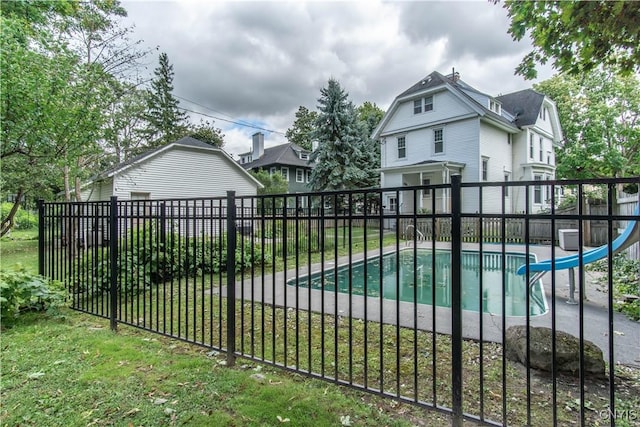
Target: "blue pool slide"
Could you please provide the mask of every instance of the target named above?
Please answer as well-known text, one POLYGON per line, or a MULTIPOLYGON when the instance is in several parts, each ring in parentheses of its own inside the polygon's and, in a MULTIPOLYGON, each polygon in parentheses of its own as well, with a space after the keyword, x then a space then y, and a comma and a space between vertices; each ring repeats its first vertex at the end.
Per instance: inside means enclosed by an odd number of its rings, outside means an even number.
MULTIPOLYGON (((526 273, 528 267, 530 272, 543 273, 535 275, 539 277, 544 273, 552 270, 552 265, 558 270, 574 268, 580 265, 580 254, 574 254, 552 260, 546 260, 541 262, 526 264, 519 267, 516 272, 519 276, 526 273)), ((637 219, 629 222, 627 227, 622 234, 615 239, 611 244, 613 253, 619 252, 627 248, 640 240, 640 226, 637 219)), ((582 265, 587 264, 598 260, 607 257, 609 252, 608 244, 599 247, 582 253, 582 265)), ((636 216, 640 215, 640 203, 633 214, 636 216)))

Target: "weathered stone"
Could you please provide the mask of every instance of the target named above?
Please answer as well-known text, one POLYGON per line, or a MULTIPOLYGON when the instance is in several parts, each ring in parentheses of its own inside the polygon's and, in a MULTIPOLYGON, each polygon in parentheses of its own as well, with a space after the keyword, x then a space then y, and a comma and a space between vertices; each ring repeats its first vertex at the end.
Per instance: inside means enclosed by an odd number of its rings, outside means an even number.
MULTIPOLYGON (((551 372, 552 368, 552 342, 553 334, 551 328, 541 327, 529 327, 529 367, 551 372)), ((577 377, 580 367, 580 342, 577 337, 562 331, 555 331, 555 338, 556 346, 555 363, 557 371, 571 374, 577 377)), ((505 356, 509 359, 527 365, 526 325, 520 325, 507 328, 505 339, 505 356)), ((589 340, 583 340, 584 350, 584 368, 587 373, 603 376, 605 372, 605 365, 602 350, 589 340)))

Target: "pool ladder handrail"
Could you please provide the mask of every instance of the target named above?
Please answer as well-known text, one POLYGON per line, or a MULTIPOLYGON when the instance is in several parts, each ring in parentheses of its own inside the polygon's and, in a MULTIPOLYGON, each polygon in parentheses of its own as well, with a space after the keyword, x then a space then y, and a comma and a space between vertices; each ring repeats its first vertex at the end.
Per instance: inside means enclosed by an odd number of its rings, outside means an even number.
POLYGON ((529 286, 529 294, 531 297, 537 304, 541 309, 543 313, 546 312, 546 307, 544 301, 538 297, 538 295, 533 292, 533 286, 545 275, 546 271, 539 271, 534 274, 530 279, 528 286, 529 286))
POLYGON ((405 229, 404 235, 406 243, 404 245, 409 246, 413 240, 414 239, 409 239, 407 238, 408 234, 408 229, 413 228, 415 232, 419 237, 419 238, 415 240, 426 240, 426 239, 423 233, 419 230, 412 224, 409 224, 405 229))

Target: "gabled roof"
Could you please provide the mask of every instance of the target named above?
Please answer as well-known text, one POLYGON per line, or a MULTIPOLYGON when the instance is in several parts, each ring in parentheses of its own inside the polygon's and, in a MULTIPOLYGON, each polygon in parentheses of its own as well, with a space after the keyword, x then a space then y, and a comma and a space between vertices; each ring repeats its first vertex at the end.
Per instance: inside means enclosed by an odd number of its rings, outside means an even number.
POLYGON ((216 153, 224 158, 234 167, 236 167, 259 185, 259 187, 264 187, 261 183, 239 165, 223 150, 214 146, 201 141, 192 137, 185 137, 178 140, 160 147, 150 150, 144 153, 129 159, 107 170, 91 179, 89 183, 109 178, 122 172, 155 156, 172 149, 183 147, 200 150, 206 152, 211 152, 216 153))
POLYGON ((436 71, 430 74, 416 83, 396 97, 388 110, 374 131, 372 138, 377 138, 397 109, 398 105, 406 100, 418 95, 422 93, 426 94, 438 92, 440 90, 448 90, 480 116, 491 121, 497 125, 514 133, 517 129, 516 124, 503 116, 490 110, 487 105, 483 105, 465 91, 471 91, 493 98, 493 97, 482 92, 472 87, 466 83, 458 79, 453 79, 436 71))
POLYGON ((515 117, 515 123, 519 126, 526 126, 535 124, 544 99, 544 95, 535 91, 532 89, 526 89, 520 91, 496 97, 497 100, 502 104, 502 108, 512 113, 515 117))
POLYGON ((428 89, 432 89, 446 84, 451 82, 450 80, 438 72, 436 70, 400 94, 396 99, 405 97, 415 93, 424 91, 428 89))
POLYGON ((299 152, 309 153, 309 151, 293 143, 287 143, 265 149, 262 157, 249 163, 242 164, 241 166, 248 170, 261 168, 272 165, 281 165, 303 167, 311 167, 306 160, 300 159, 299 152))

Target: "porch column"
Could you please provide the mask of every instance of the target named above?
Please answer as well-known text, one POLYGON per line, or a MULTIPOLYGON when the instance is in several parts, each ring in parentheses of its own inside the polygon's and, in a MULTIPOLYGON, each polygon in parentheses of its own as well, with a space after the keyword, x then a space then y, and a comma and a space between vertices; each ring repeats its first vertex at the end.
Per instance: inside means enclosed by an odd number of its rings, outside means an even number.
MULTIPOLYGON (((441 212, 446 212, 448 207, 450 196, 450 189, 445 188, 443 191, 443 197, 441 203, 441 212)), ((443 168, 442 175, 442 182, 446 184, 451 182, 451 176, 450 171, 446 166, 443 168)))
MULTIPOLYGON (((424 189, 420 191, 419 206, 419 211, 422 211, 423 209, 424 189)), ((423 172, 421 171, 419 176, 420 184, 421 185, 423 185, 423 172)))

